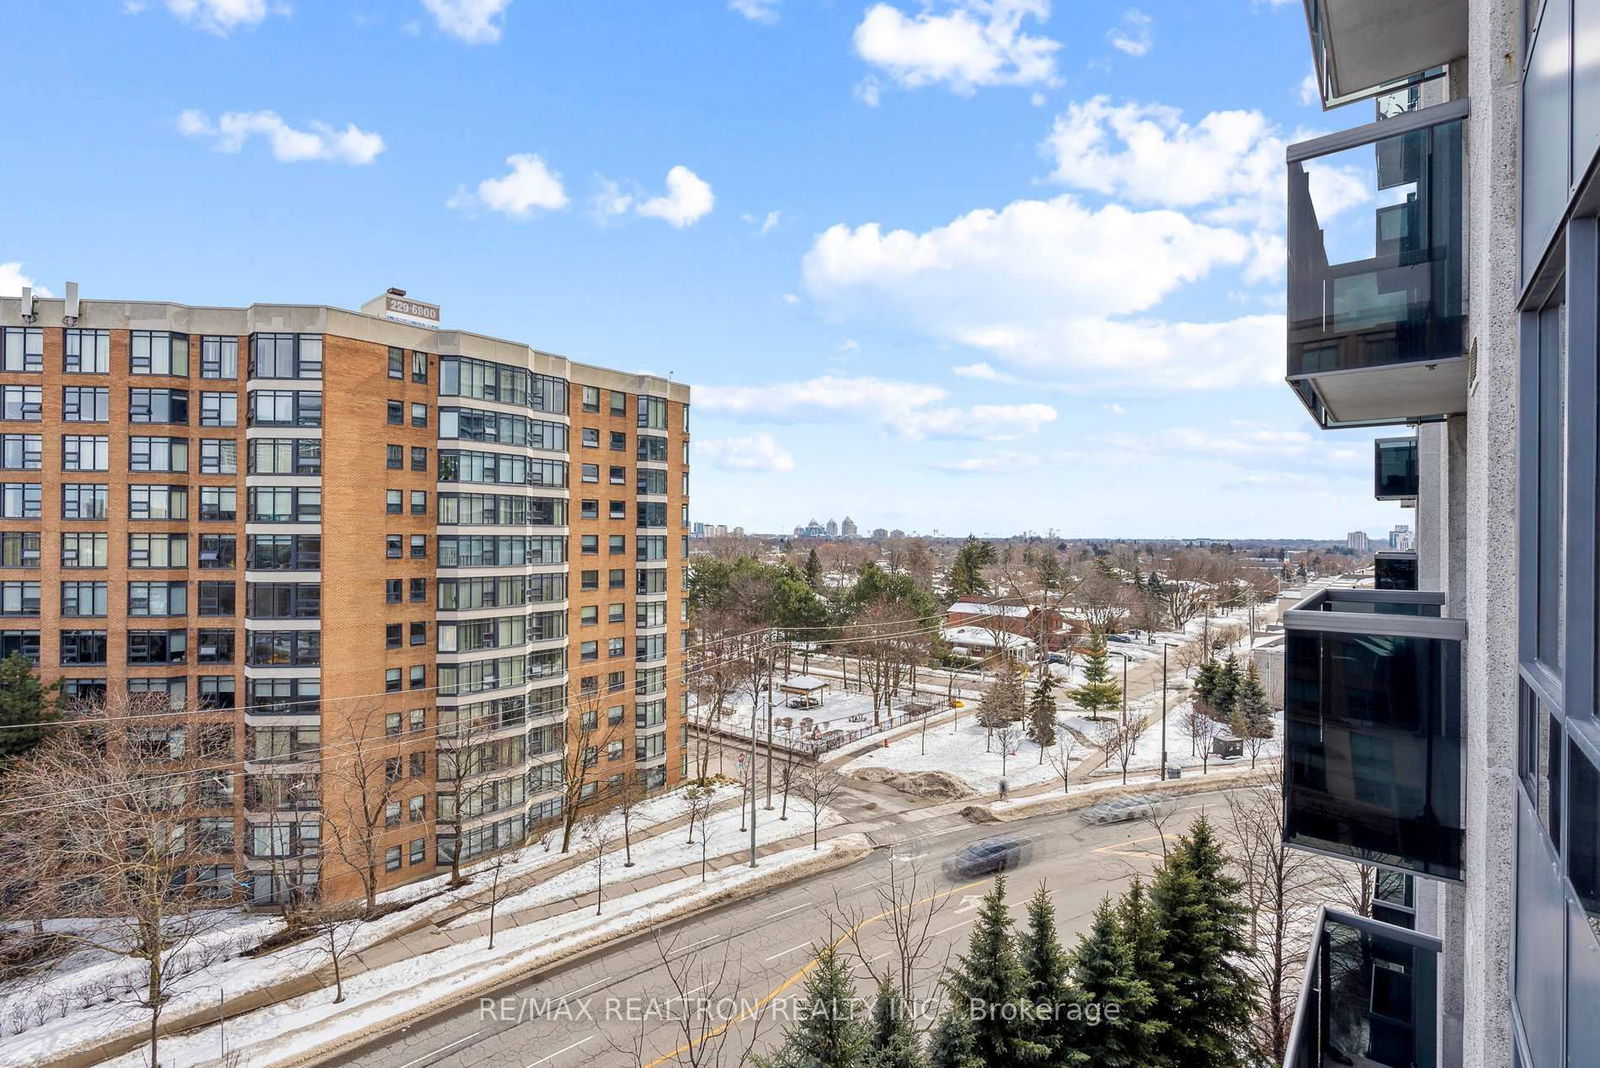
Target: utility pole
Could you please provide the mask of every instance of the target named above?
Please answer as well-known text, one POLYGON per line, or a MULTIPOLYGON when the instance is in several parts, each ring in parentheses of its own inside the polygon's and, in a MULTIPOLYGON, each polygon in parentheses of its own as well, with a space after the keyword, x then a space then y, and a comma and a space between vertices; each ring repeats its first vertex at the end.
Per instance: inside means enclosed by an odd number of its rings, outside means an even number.
POLYGON ((760 703, 758 693, 752 689, 752 707, 749 780, 750 784, 749 794, 750 806, 750 852, 749 867, 753 868, 757 867, 757 849, 755 771, 759 722, 758 717, 760 703))
POLYGON ((1162 651, 1162 675, 1161 679, 1162 699, 1161 742, 1161 764, 1160 781, 1165 781, 1167 777, 1167 747, 1166 743, 1167 727, 1167 686, 1168 682, 1167 665, 1168 646, 1163 642, 1162 651))
POLYGON ((1128 717, 1128 679, 1129 657, 1127 653, 1121 653, 1124 662, 1123 673, 1122 696, 1123 709, 1122 710, 1122 726, 1126 728, 1128 717))
POLYGON ((773 773, 774 751, 773 676, 775 672, 775 648, 769 644, 769 657, 767 661, 767 750, 768 758, 766 768, 766 797, 765 808, 769 811, 773 810, 772 794, 773 790, 773 773))

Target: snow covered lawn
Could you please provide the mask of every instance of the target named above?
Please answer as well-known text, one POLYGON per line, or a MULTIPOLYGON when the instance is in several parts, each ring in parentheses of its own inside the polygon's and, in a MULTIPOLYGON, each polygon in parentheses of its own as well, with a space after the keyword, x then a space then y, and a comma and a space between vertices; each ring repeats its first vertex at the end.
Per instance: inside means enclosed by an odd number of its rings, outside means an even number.
MULTIPOLYGON (((963 781, 973 793, 992 795, 998 793, 1002 767, 1001 742, 978 723, 973 709, 964 710, 958 725, 951 722, 930 724, 926 732, 926 753, 923 753, 923 732, 912 732, 843 765, 840 770, 848 775, 869 767, 908 772, 937 771, 945 772, 963 781)), ((1005 778, 1011 790, 1039 783, 1060 781, 1047 757, 1041 765, 1039 748, 1019 733, 1019 739, 1005 760, 1005 778)), ((1088 755, 1090 751, 1080 746, 1074 756, 1075 762, 1088 755)))
MULTIPOLYGON (((345 983, 346 1001, 335 1006, 330 990, 320 990, 229 1021, 226 1026, 230 1054, 241 1053, 240 1064, 259 1068, 288 1062, 335 1042, 400 1024, 440 1006, 501 984, 521 974, 603 940, 648 928, 751 883, 774 882, 871 848, 864 836, 849 835, 823 843, 819 852, 807 846, 766 857, 758 868, 736 866, 711 873, 703 885, 697 876, 657 886, 607 903, 602 917, 584 909, 497 932, 495 951, 489 953, 485 936, 355 976, 345 983)), ((163 1041, 163 1062, 172 1068, 215 1063, 218 1044, 216 1029, 209 1028, 163 1041)), ((141 1054, 133 1053, 107 1062, 119 1068, 136 1068, 144 1063, 141 1054)), ((7 1046, 7 1063, 25 1064, 30 1060, 8 1060, 16 1052, 7 1046)))

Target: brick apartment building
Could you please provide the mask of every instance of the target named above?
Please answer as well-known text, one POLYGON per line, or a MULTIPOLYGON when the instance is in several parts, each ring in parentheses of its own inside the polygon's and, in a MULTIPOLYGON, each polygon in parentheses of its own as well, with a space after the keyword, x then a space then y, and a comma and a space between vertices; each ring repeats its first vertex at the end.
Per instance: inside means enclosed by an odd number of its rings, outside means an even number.
POLYGON ((656 791, 682 779, 689 388, 657 378, 588 366, 517 343, 438 327, 438 309, 391 290, 356 312, 321 306, 191 307, 168 303, 79 300, 70 285, 65 299, 0 298, 0 655, 21 650, 72 700, 164 693, 179 727, 160 738, 176 761, 201 758, 207 770, 185 798, 216 861, 195 874, 201 883, 263 903, 283 898, 288 882, 320 882, 335 897, 360 892, 353 862, 329 843, 360 837, 344 815, 363 808, 348 772, 354 754, 377 755, 382 767, 381 885, 398 885, 505 846, 561 814, 568 745, 584 740, 585 792, 602 797, 630 781, 656 791))

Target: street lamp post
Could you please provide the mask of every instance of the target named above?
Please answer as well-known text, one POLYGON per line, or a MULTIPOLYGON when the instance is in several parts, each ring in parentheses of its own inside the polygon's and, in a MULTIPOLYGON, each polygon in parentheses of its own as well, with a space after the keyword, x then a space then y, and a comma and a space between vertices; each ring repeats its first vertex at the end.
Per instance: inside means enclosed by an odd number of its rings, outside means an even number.
POLYGON ((1122 707, 1122 726, 1126 728, 1128 716, 1128 678, 1129 654, 1116 650, 1109 650, 1123 659, 1122 707))
POLYGON ((1163 642, 1162 651, 1162 676, 1161 680, 1162 698, 1161 741, 1161 762, 1160 781, 1165 781, 1167 777, 1167 768, 1168 764, 1166 738, 1167 734, 1167 686, 1168 682, 1167 665, 1168 646, 1163 642))

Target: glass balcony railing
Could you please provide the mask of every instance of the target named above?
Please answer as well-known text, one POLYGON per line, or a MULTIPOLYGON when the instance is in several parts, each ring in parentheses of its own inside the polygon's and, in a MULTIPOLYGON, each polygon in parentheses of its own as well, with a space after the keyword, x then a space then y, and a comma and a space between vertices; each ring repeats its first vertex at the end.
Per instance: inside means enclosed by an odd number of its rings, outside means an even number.
POLYGON ((1463 268, 1462 135, 1466 101, 1452 101, 1290 147, 1288 154, 1288 381, 1321 426, 1378 426, 1437 419, 1465 411, 1466 379, 1464 344, 1466 309, 1463 268))
POLYGON ((1415 552, 1395 552, 1376 552, 1374 560, 1374 585, 1377 590, 1390 591, 1416 591, 1418 587, 1418 558, 1415 552))
POLYGON ((1462 830, 1461 646, 1466 634, 1464 621, 1442 617, 1443 594, 1354 589, 1327 589, 1285 612, 1285 840, 1293 846, 1406 873, 1451 880, 1460 879, 1462 830))
POLYGON ((1414 500, 1418 497, 1419 475, 1418 442, 1415 436, 1398 438, 1384 438, 1375 440, 1374 482, 1375 498, 1380 501, 1399 501, 1414 500))
POLYGON ((1285 1068, 1328 1068, 1357 1065, 1373 1068, 1429 1068, 1438 1064, 1436 1011, 1440 942, 1433 937, 1378 921, 1327 909, 1320 912, 1286 1058, 1285 1068))

